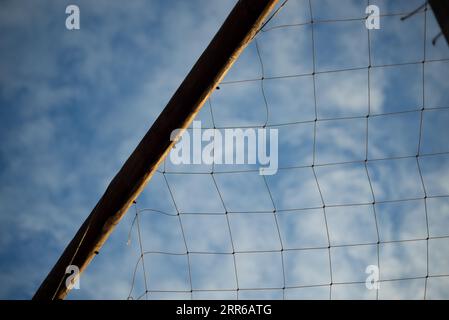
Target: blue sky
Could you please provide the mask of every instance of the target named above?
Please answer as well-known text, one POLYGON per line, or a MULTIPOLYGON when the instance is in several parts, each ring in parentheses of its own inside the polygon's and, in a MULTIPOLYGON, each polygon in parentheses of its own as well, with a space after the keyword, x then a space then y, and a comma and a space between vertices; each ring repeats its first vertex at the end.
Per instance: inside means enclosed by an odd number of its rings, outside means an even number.
MULTIPOLYGON (((429 271, 433 275, 449 275, 448 251, 449 195, 448 91, 449 48, 442 37, 433 47, 430 40, 440 31, 431 12, 419 14, 401 23, 399 14, 381 17, 381 29, 370 31, 370 43, 362 20, 314 23, 315 62, 313 56, 309 3, 303 0, 291 0, 257 38, 263 69, 254 42, 249 46, 199 116, 204 124, 220 126, 259 126, 266 123, 279 129, 279 173, 267 179, 267 187, 256 173, 215 173, 216 183, 223 196, 225 211, 209 174, 211 167, 179 168, 167 165, 167 175, 156 174, 138 201, 138 209, 156 209, 169 214, 141 213, 145 251, 161 251, 182 254, 177 256, 149 254, 147 276, 156 289, 189 291, 185 293, 156 293, 154 297, 190 297, 190 288, 222 288, 223 292, 197 291, 192 297, 236 297, 233 266, 237 268, 240 288, 291 286, 288 290, 241 290, 238 297, 328 298, 330 276, 336 282, 365 281, 364 267, 380 259, 381 273, 386 279, 418 277, 414 280, 385 282, 381 297, 421 298, 426 284, 428 298, 449 297, 449 277, 430 278, 425 285, 427 244, 429 248, 429 271), (222 255, 194 255, 187 261, 179 221, 182 225, 190 251, 229 253, 222 255), (443 237, 438 239, 381 244, 378 258, 376 223, 381 241, 410 240, 443 237), (238 253, 235 261, 230 254, 230 229, 236 251, 259 251, 251 254, 238 253), (173 174, 178 170, 208 173, 192 175, 173 174), (315 171, 320 187, 318 191, 310 164, 317 165, 315 171), (205 266, 219 270, 214 276, 204 271, 205 266), (435 154, 415 159, 420 139, 419 154, 435 154), (375 201, 410 200, 372 204, 374 192, 375 201), (271 214, 237 213, 244 211, 263 211, 271 214), (271 265, 272 269, 258 270, 259 265, 271 265), (312 152, 316 125, 315 160, 312 152), (368 61, 372 63, 368 86, 368 61), (278 252, 281 242, 287 253, 278 252), (315 77, 316 103, 314 98, 313 77, 315 77), (363 242, 364 246, 344 246, 363 242), (365 168, 363 159, 371 159, 365 168), (424 51, 424 28, 427 32, 424 51), (323 213, 322 204, 330 207, 323 213), (366 138, 368 110, 368 143, 366 138), (316 110, 319 121, 314 124, 316 110), (232 212, 226 219, 224 211, 232 212), (314 250, 294 250, 308 247, 314 250), (329 272, 329 258, 333 267, 329 272)), ((152 123, 234 5, 235 1, 111 1, 3 1, 0 16, 0 123, 0 298, 29 299, 125 160, 152 123), (65 6, 76 3, 81 9, 81 30, 69 32, 65 27, 65 6)), ((81 288, 68 296, 74 299, 127 298, 138 254, 135 225, 131 232, 131 245, 126 245, 136 209, 132 208, 81 279, 81 288)), ((364 16, 366 1, 312 0, 313 20, 358 18, 364 16)), ((332 287, 334 298, 362 297, 373 298, 373 292, 365 289, 363 284, 340 284, 332 287)), ((377 0, 382 14, 408 13, 423 1, 377 0)), ((144 291, 140 265, 133 294, 134 298, 144 291)), ((217 171, 239 170, 224 166, 217 171)))

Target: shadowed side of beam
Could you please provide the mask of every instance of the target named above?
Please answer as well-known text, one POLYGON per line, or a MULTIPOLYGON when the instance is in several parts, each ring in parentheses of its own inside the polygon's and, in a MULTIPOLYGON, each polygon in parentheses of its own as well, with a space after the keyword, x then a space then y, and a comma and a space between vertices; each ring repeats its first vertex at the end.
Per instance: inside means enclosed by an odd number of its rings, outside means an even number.
POLYGON ((112 181, 103 195, 89 216, 82 225, 59 259, 33 297, 36 300, 43 300, 64 299, 69 290, 65 283, 68 276, 65 272, 68 265, 76 265, 82 272, 102 246, 114 228, 143 189, 159 165, 168 153, 174 143, 169 139, 172 131, 179 128, 183 129, 187 128, 211 93, 219 83, 237 58, 256 33, 278 0, 239 0, 213 39, 170 100, 165 108, 112 181))
POLYGON ((446 40, 447 44, 449 44, 449 1, 447 0, 430 0, 428 1, 436 18, 438 22, 442 32, 446 40))

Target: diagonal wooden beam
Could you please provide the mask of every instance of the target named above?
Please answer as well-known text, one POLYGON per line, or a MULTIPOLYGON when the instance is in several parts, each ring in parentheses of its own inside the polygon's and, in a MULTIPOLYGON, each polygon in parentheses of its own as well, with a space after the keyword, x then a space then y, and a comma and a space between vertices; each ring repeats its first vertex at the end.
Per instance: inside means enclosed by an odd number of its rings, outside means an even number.
POLYGON ((78 231, 35 294, 33 299, 38 300, 64 299, 69 290, 65 284, 67 276, 66 269, 68 265, 75 265, 82 272, 100 249, 118 223, 148 182, 173 145, 170 136, 173 130, 187 128, 215 88, 223 78, 243 50, 259 30, 263 22, 279 0, 239 0, 211 42, 200 57, 157 119, 120 170, 116 175, 95 207, 78 231))

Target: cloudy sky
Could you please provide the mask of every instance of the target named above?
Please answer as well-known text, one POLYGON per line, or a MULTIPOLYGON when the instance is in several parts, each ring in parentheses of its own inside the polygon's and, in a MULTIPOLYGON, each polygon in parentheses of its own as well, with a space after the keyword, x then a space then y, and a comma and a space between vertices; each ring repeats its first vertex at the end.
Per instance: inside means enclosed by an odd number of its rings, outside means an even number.
MULTIPOLYGON (((165 162, 80 280, 81 288, 68 295, 72 299, 126 299, 130 293, 133 298, 416 298, 449 298, 449 144, 447 139, 449 128, 449 49, 442 36, 433 47, 431 39, 440 33, 432 11, 422 11, 402 22, 400 17, 422 5, 422 0, 371 0, 381 9, 381 29, 368 32, 364 23, 366 0, 291 0, 252 42, 198 116, 204 127, 268 126, 279 130, 279 172, 272 176, 260 176, 253 166, 204 165, 178 166, 165 162), (367 265, 380 265, 380 291, 365 288, 367 265), (137 228, 141 231, 145 270, 142 266, 137 228)), ((146 132, 232 8, 236 0, 155 1, 7 1, 2 1, 0 13, 0 138, 0 298, 25 299, 30 298, 137 143, 146 132), (81 30, 70 31, 65 28, 65 7, 76 3, 81 9, 81 30)))

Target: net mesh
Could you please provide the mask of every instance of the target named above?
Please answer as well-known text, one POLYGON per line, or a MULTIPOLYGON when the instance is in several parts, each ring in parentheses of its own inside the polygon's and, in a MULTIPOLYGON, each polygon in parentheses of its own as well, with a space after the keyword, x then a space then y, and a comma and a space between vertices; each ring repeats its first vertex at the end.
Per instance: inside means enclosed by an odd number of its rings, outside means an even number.
POLYGON ((211 97, 198 116, 203 128, 222 130, 229 128, 277 128, 279 138, 279 169, 275 175, 260 175, 256 165, 195 164, 191 165, 173 165, 168 159, 163 163, 135 204, 135 216, 130 233, 130 242, 138 250, 129 299, 264 299, 344 299, 348 298, 371 299, 400 298, 427 299, 449 297, 449 148, 447 137, 449 118, 449 87, 446 80, 449 69, 449 49, 442 38, 434 46, 431 39, 440 32, 430 7, 421 1, 355 1, 289 0, 261 30, 211 97), (367 30, 365 8, 372 3, 380 8, 380 29, 367 30), (379 287, 367 288, 368 266, 377 266, 379 273, 379 287))

